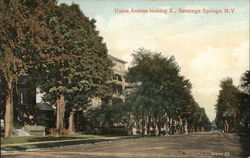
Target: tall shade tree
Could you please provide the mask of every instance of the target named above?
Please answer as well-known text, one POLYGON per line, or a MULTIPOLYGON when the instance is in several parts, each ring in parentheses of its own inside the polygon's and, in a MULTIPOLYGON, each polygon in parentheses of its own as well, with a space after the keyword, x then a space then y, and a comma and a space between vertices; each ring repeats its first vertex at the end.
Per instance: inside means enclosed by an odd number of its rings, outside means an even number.
POLYGON ((250 70, 247 71, 243 74, 241 78, 241 82, 240 86, 243 88, 246 93, 250 94, 250 70))
POLYGON ((222 129, 226 132, 242 132, 248 134, 249 132, 248 127, 249 129, 248 125, 250 121, 250 109, 249 105, 250 99, 250 72, 248 69, 241 77, 240 83, 239 87, 235 87, 231 78, 227 78, 222 81, 221 82, 221 89, 217 100, 216 109, 216 118, 215 120, 218 128, 222 129))
MULTIPOLYGON (((161 129, 164 122, 169 126, 168 130, 171 129, 174 134, 174 129, 173 122, 178 122, 176 125, 180 133, 185 131, 183 125, 188 123, 179 123, 187 121, 190 125, 190 132, 195 130, 191 130, 191 128, 196 129, 196 131, 208 130, 210 130, 211 126, 204 109, 199 106, 194 100, 191 94, 191 83, 185 77, 180 75, 180 69, 178 65, 175 61, 174 57, 165 57, 158 53, 143 49, 138 49, 133 55, 134 58, 132 67, 130 67, 125 80, 134 83, 133 89, 127 93, 124 103, 120 103, 107 106, 102 106, 90 111, 89 116, 94 120, 101 122, 105 122, 109 124, 109 122, 117 123, 121 123, 126 126, 129 131, 134 127, 138 128, 142 136, 144 136, 146 132, 150 135, 152 131, 151 130, 153 127, 153 133, 155 136, 158 128, 158 135, 162 134, 161 129), (173 120, 168 124, 169 120, 173 120)), ((186 125, 186 132, 188 131, 186 125)))
MULTIPOLYGON (((131 82, 137 83, 136 89, 125 99, 130 105, 135 107, 134 115, 140 114, 141 118, 142 126, 142 130, 144 130, 144 121, 145 117, 149 117, 148 121, 149 120, 153 119, 154 129, 157 125, 160 131, 160 120, 166 113, 168 117, 175 119, 181 116, 188 103, 188 101, 191 96, 191 83, 186 79, 180 75, 180 68, 176 62, 173 56, 169 57, 164 57, 159 53, 152 52, 148 50, 141 48, 136 51, 133 55, 134 59, 132 63, 133 65, 129 70, 127 77, 131 82)), ((144 134, 144 131, 141 132, 144 134)))
POLYGON ((11 116, 13 112, 12 109, 12 93, 13 85, 17 82, 18 76, 22 72, 27 72, 29 68, 33 67, 43 62, 46 63, 53 59, 50 52, 54 50, 60 48, 60 37, 44 25, 44 19, 48 16, 54 11, 55 3, 53 0, 42 1, 42 0, 35 1, 27 0, 1 0, 0 3, 0 67, 2 80, 6 81, 5 90, 5 102, 6 106, 5 111, 5 132, 4 136, 9 137, 11 133, 11 129, 12 123, 11 116))
POLYGON ((65 49, 60 53, 60 57, 64 56, 63 60, 54 61, 53 63, 47 64, 44 70, 43 77, 40 83, 40 87, 41 91, 46 93, 45 98, 52 103, 55 103, 57 107, 57 121, 56 126, 58 133, 64 126, 63 120, 65 109, 66 108, 70 114, 69 117, 69 125, 68 129, 72 134, 73 130, 73 119, 74 111, 84 108, 91 99, 92 98, 97 96, 101 98, 110 91, 106 82, 112 78, 111 62, 107 57, 107 49, 102 37, 100 37, 98 32, 95 27, 95 19, 91 20, 82 13, 78 5, 74 4, 70 5, 62 4, 57 7, 55 13, 47 22, 48 27, 52 29, 63 37, 64 41, 63 45, 65 49))
POLYGON ((188 117, 188 121, 190 125, 189 130, 193 132, 200 132, 207 131, 211 130, 211 123, 208 118, 205 112, 205 109, 200 107, 199 104, 194 101, 193 102, 192 109, 190 117, 188 117))
POLYGON ((240 87, 241 88, 240 92, 239 92, 237 97, 239 102, 239 110, 240 114, 239 116, 242 123, 241 127, 241 131, 245 132, 249 134, 249 131, 245 131, 248 127, 249 129, 248 125, 250 122, 250 89, 250 71, 248 70, 241 76, 241 80, 240 87))
POLYGON ((238 125, 239 112, 238 107, 238 100, 237 95, 239 92, 239 90, 233 85, 233 81, 232 78, 227 78, 223 80, 222 80, 220 85, 221 89, 217 100, 216 109, 217 110, 216 115, 216 121, 217 127, 224 129, 225 132, 233 132, 237 131, 238 125))
POLYGON ((5 111, 5 106, 6 104, 5 105, 6 97, 5 99, 6 95, 6 92, 7 88, 5 86, 7 85, 3 77, 3 74, 2 74, 0 69, 0 88, 1 86, 0 91, 0 110, 1 108, 0 115, 0 119, 4 119, 5 111))

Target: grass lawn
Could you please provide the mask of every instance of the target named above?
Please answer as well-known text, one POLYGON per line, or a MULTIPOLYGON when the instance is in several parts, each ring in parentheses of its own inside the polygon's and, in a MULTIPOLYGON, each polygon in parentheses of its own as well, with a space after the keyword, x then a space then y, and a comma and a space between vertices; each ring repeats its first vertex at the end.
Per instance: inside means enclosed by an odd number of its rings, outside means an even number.
POLYGON ((98 135, 95 135, 83 134, 81 135, 63 135, 58 137, 52 136, 13 136, 7 139, 5 139, 1 137, 1 145, 12 144, 26 143, 31 142, 51 141, 62 140, 80 139, 103 139, 112 138, 114 139, 119 137, 110 137, 98 135))
POLYGON ((60 146, 74 145, 85 144, 101 142, 118 140, 130 138, 128 135, 128 137, 124 136, 113 136, 115 137, 110 136, 94 135, 84 134, 80 134, 82 135, 63 135, 58 137, 52 136, 14 136, 7 139, 5 139, 1 137, 1 145, 1 150, 10 151, 25 150, 29 149, 42 148, 61 147, 60 146), (34 143, 36 142, 44 142, 42 143, 34 143), (23 144, 25 143, 31 143, 29 144, 23 144), (55 142, 52 141, 57 141, 55 142))

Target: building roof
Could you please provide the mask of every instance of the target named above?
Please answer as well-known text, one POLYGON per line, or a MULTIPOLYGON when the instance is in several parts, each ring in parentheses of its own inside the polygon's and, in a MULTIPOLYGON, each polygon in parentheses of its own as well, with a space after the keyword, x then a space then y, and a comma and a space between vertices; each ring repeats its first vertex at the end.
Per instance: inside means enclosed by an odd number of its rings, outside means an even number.
POLYGON ((45 103, 37 103, 36 106, 39 110, 44 111, 54 111, 54 110, 49 104, 45 103))
POLYGON ((126 64, 127 62, 118 58, 115 57, 109 54, 108 53, 108 58, 112 60, 126 64))

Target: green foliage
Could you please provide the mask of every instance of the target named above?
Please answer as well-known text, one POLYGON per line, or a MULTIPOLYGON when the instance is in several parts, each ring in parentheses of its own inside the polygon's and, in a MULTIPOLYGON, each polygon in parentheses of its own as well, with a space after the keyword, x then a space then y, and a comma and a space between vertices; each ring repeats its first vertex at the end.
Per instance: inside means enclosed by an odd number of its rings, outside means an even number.
MULTIPOLYGON (((180 68, 175 60, 174 56, 166 57, 163 56, 159 53, 151 52, 150 50, 146 50, 142 48, 136 51, 133 55, 134 60, 132 61, 133 66, 129 68, 129 71, 127 75, 127 80, 134 82, 136 84, 135 88, 126 98, 125 104, 131 108, 127 109, 130 111, 137 120, 143 119, 142 120, 146 117, 152 117, 156 120, 167 115, 167 116, 171 118, 176 119, 180 117, 187 117, 186 114, 187 106, 192 98, 191 91, 191 85, 190 81, 180 74, 180 68)), ((209 126, 210 123, 203 108, 202 112, 193 112, 193 118, 200 120, 196 125, 203 126, 209 126)), ((189 123, 195 123, 194 121, 189 123)))
POLYGON ((46 126, 46 122, 50 119, 48 118, 42 113, 39 114, 35 117, 35 121, 37 125, 44 126, 46 126))
MULTIPOLYGON (((248 124, 250 123, 250 90, 250 71, 248 70, 243 74, 241 78, 241 82, 240 86, 243 90, 239 92, 237 96, 238 100, 239 107, 238 108, 240 115, 239 114, 239 119, 242 123, 241 128, 243 131, 248 129, 248 130, 249 131, 249 126, 248 124)), ((248 134, 250 133, 248 132, 248 134)))
POLYGON ((120 111, 117 111, 115 106, 103 105, 98 107, 97 107, 88 111, 88 115, 92 120, 100 122, 102 124, 108 123, 109 125, 112 122, 116 122, 117 117, 116 117, 118 112, 120 111))
POLYGON ((249 85, 250 81, 249 76, 249 71, 247 71, 242 75, 241 79, 241 83, 239 88, 236 88, 233 84, 233 82, 231 78, 224 79, 221 83, 221 89, 218 98, 216 106, 216 121, 217 127, 221 129, 225 128, 226 125, 230 127, 226 132, 240 132, 242 129, 247 128, 247 124, 250 120, 250 111, 249 104, 250 100, 249 93, 249 85))
MULTIPOLYGON (((13 113, 12 106, 11 107, 13 98, 12 91, 14 86, 17 81, 19 74, 25 72, 29 72, 31 68, 36 67, 42 63, 48 58, 48 52, 53 52, 54 49, 60 49, 60 37, 51 30, 44 26, 44 21, 54 10, 55 4, 53 0, 49 0, 45 1, 41 0, 34 2, 29 1, 1 0, 0 4, 0 67, 1 77, 5 82, 3 86, 4 90, 3 91, 5 98, 6 103, 5 110, 6 110, 5 121, 6 128, 5 137, 9 136, 8 132, 12 123, 11 118, 13 113)), ((54 58, 50 56, 50 61, 54 58)), ((45 61, 49 63, 49 60, 45 61)))
MULTIPOLYGON (((62 49, 58 49, 52 52, 52 56, 55 56, 55 60, 42 65, 39 72, 38 85, 43 93, 44 91, 45 93, 44 99, 52 104, 56 103, 58 100, 58 96, 64 96, 66 102, 61 106, 57 106, 62 109, 61 115, 61 123, 64 116, 63 116, 65 109, 69 112, 84 109, 86 109, 88 104, 93 97, 103 98, 110 94, 111 91, 106 82, 112 78, 111 62, 107 57, 107 50, 106 46, 103 42, 103 38, 99 36, 99 32, 95 28, 95 20, 91 20, 82 13, 78 5, 73 4, 69 6, 65 4, 61 4, 60 6, 56 6, 54 14, 45 20, 46 26, 58 34, 63 38, 62 49)), ((60 124, 63 126, 63 123, 60 124)))
POLYGON ((194 105, 194 110, 193 108, 192 115, 188 118, 188 122, 192 125, 197 128, 204 127, 204 130, 207 131, 211 130, 212 126, 211 123, 208 118, 205 112, 205 109, 200 107, 196 102, 194 105))
POLYGON ((241 85, 240 83, 241 88, 243 88, 245 93, 246 93, 250 94, 250 70, 247 71, 242 75, 241 80, 241 85))
MULTIPOLYGON (((231 124, 235 124, 234 126, 236 126, 236 120, 238 118, 237 116, 239 115, 238 104, 238 100, 237 95, 239 92, 239 90, 233 85, 233 81, 231 78, 227 78, 223 80, 220 85, 221 89, 219 93, 219 94, 216 106, 216 111, 217 109, 216 116, 216 123, 218 128, 223 129, 224 127, 224 123, 227 119, 228 122, 229 120, 231 124)), ((235 128, 234 130, 236 130, 235 128)))
POLYGON ((6 1, 0 0, 0 63, 1 87, 6 87, 6 89, 0 92, 6 94, 11 89, 7 86, 7 82, 14 83, 20 73, 24 72, 34 79, 38 88, 46 94, 44 100, 54 104, 59 95, 64 95, 69 111, 80 106, 85 106, 93 96, 104 97, 110 93, 109 87, 106 83, 112 77, 111 62, 107 57, 107 50, 106 46, 95 27, 95 19, 91 20, 83 14, 77 5, 73 4, 70 6, 63 4, 57 6, 54 0, 46 0, 30 1, 32 0, 16 1, 12 0, 6 1))
POLYGON ((133 67, 129 68, 128 79, 137 83, 142 83, 137 87, 137 91, 133 92, 144 98, 140 100, 148 100, 148 103, 141 104, 145 106, 150 106, 150 108, 146 108, 154 114, 161 113, 162 116, 165 112, 174 117, 178 114, 184 109, 188 99, 190 95, 190 91, 191 85, 189 81, 180 75, 180 69, 173 56, 167 58, 163 57, 160 53, 154 53, 144 49, 140 49, 133 54, 134 59, 133 63, 133 67))
POLYGON ((107 58, 107 52, 106 45, 102 41, 102 37, 100 37, 98 31, 95 30, 94 20, 90 20, 82 13, 77 5, 73 4, 70 6, 62 4, 56 8, 55 14, 51 18, 47 19, 47 23, 48 27, 54 30, 63 37, 64 41, 63 46, 65 50, 58 52, 58 59, 51 63, 47 64, 44 70, 42 81, 40 85, 42 91, 46 92, 46 99, 53 103, 55 100, 57 94, 64 94, 70 105, 87 105, 85 104, 92 96, 103 96, 110 90, 106 84, 112 75, 111 66, 110 62, 107 58))

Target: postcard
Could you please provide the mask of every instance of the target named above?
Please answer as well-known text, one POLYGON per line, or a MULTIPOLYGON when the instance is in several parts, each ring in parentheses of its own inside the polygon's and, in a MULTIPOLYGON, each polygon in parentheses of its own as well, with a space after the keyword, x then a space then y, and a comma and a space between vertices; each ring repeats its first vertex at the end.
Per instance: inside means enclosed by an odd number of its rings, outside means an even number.
POLYGON ((136 158, 191 157, 196 158, 209 157, 217 157, 250 158, 250 113, 249 28, 249 0, 243 0, 136 0, 60 0, 34 1, 28 0, 18 1, 10 0, 0 2, 0 84, 1 124, 1 157, 28 158, 35 157, 48 158, 46 157, 136 158))

